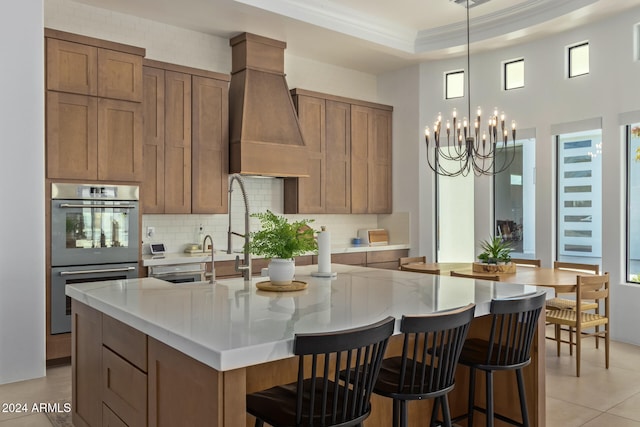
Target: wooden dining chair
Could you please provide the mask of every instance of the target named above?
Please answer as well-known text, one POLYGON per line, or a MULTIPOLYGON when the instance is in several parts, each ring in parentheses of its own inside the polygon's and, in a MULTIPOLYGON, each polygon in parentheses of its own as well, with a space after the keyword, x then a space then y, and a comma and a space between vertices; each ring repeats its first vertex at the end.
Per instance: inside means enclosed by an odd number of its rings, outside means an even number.
POLYGON ((609 345, 610 341, 609 326, 609 272, 602 275, 578 275, 576 285, 576 306, 581 306, 583 299, 597 302, 604 301, 604 313, 589 313, 581 310, 569 309, 547 310, 546 315, 546 321, 555 326, 555 339, 557 346, 557 354, 559 357, 561 343, 568 343, 571 348, 576 347, 576 375, 580 377, 581 339, 588 336, 594 336, 597 344, 600 338, 605 338, 605 367, 609 369, 609 345), (562 340, 561 331, 562 325, 570 328, 569 340, 562 340), (592 328, 596 331, 592 333, 584 330, 592 328), (604 326, 604 330, 600 330, 598 326, 604 326), (575 335, 575 343, 573 338, 575 335))
POLYGON ((511 258, 511 262, 517 265, 531 267, 541 267, 541 260, 539 259, 529 259, 515 258, 511 258))
POLYGON ((477 279, 493 281, 500 281, 500 277, 499 275, 495 275, 484 273, 466 273, 460 272, 452 271, 451 270, 450 275, 454 277, 459 277, 477 279))
POLYGON ((415 257, 400 257, 399 260, 399 268, 403 265, 411 263, 426 263, 426 256, 419 256, 415 257))
MULTIPOLYGON (((546 305, 546 309, 576 309, 576 300, 572 299, 557 297, 561 294, 575 294, 573 289, 568 292, 562 291, 558 287, 555 292, 556 294, 554 298, 547 300, 546 305)), ((557 269, 570 270, 584 273, 588 272, 594 274, 599 274, 599 264, 585 264, 554 261, 554 268, 557 269)), ((598 310, 598 304, 592 301, 582 301, 581 311, 598 310)))
MULTIPOLYGON (((556 287, 554 298, 547 300, 545 307, 548 310, 555 310, 566 309, 575 310, 577 305, 575 295, 575 288, 569 287, 556 287), (570 298, 560 296, 560 295, 573 296, 570 298)), ((599 264, 588 264, 568 262, 554 261, 554 268, 558 269, 576 271, 576 273, 584 273, 599 274, 599 264)), ((593 310, 597 315, 599 312, 599 305, 596 301, 582 300, 580 311, 588 311, 593 310)), ((561 330, 568 331, 569 335, 572 333, 571 328, 561 328, 561 330)), ((599 341, 596 337, 596 348, 599 348, 599 341)), ((571 356, 573 353, 573 345, 569 348, 571 356)))

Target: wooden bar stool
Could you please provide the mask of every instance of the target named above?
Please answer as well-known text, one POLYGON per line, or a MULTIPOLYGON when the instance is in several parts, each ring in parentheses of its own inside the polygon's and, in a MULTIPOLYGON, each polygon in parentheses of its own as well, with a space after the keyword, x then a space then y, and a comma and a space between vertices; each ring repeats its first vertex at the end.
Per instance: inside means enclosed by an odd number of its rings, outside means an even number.
POLYGON ((294 354, 299 357, 297 382, 275 387, 247 395, 246 400, 247 412, 256 417, 255 427, 263 426, 265 422, 274 427, 317 426, 360 426, 369 415, 371 410, 370 401, 373 386, 376 382, 388 341, 394 329, 395 320, 392 316, 381 321, 364 327, 325 333, 296 334, 294 341, 294 354))
POLYGON ((452 427, 447 395, 453 388, 458 360, 468 332, 469 326, 474 317, 475 305, 471 304, 459 309, 419 316, 402 316, 401 330, 404 334, 404 339, 402 355, 385 359, 373 392, 393 399, 393 427, 406 427, 408 423, 407 402, 411 400, 435 399, 432 412, 430 426, 435 427, 439 406, 442 410, 445 427, 452 427))
POLYGON ((463 348, 460 358, 460 363, 470 368, 468 413, 455 418, 455 422, 467 418, 467 426, 473 426, 473 419, 474 411, 479 411, 486 414, 486 427, 493 427, 495 418, 513 425, 529 427, 529 421, 522 370, 531 361, 530 352, 538 322, 539 315, 544 305, 546 294, 542 291, 526 296, 506 299, 492 300, 490 310, 492 321, 490 332, 487 339, 475 338, 468 339, 463 348), (522 423, 494 412, 493 385, 493 372, 499 370, 514 370, 516 375, 522 419, 522 423), (476 370, 484 371, 486 378, 486 409, 475 405, 475 384, 476 370))

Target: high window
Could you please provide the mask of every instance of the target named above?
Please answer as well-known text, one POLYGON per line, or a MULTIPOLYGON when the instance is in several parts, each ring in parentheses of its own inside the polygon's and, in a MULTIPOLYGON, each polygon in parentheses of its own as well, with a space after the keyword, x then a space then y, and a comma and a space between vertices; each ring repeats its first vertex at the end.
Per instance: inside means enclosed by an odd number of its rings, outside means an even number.
POLYGON ((464 70, 449 72, 445 74, 445 99, 460 98, 464 96, 464 70))
MULTIPOLYGON (((495 236, 511 243, 513 257, 535 259, 535 139, 516 140, 515 156, 513 161, 508 169, 494 176, 494 196, 495 236)), ((502 153, 496 157, 496 164, 502 164, 504 155, 511 156, 510 152, 506 154, 502 153)))
POLYGON ((596 264, 600 264, 601 258, 602 224, 602 159, 601 152, 602 148, 601 129, 563 134, 557 137, 557 260, 562 261, 596 264))
POLYGON ((514 60, 503 62, 504 90, 510 90, 524 87, 524 59, 518 59, 514 60))
POLYGON ((568 47, 568 77, 571 78, 587 74, 589 73, 589 42, 584 42, 568 47))
POLYGON ((640 283, 640 122, 627 127, 627 183, 627 280, 631 282, 640 283))

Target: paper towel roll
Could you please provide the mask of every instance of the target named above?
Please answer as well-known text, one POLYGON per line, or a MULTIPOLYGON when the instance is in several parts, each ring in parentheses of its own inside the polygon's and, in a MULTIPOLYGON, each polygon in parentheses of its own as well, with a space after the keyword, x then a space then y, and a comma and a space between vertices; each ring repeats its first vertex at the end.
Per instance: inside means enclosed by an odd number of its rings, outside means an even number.
POLYGON ((326 231, 323 226, 322 231, 318 232, 318 273, 331 273, 331 239, 330 232, 326 231))

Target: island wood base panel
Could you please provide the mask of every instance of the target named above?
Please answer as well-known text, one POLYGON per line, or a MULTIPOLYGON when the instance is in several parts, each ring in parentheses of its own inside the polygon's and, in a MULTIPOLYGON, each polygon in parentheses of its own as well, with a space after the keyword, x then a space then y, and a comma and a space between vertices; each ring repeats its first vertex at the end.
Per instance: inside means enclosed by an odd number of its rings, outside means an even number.
MULTIPOLYGON (((147 426, 205 425, 225 427, 254 426, 254 418, 246 414, 245 399, 246 394, 276 385, 295 381, 298 365, 295 357, 223 372, 218 371, 116 320, 73 299, 72 379, 73 389, 73 421, 75 426, 147 426), (132 371, 135 378, 146 378, 146 384, 115 384, 109 378, 131 378, 132 371), (126 377, 113 369, 125 369, 128 373, 126 377), (107 397, 118 394, 118 399, 107 397), (139 359, 144 353, 146 360, 139 359), (118 391, 120 386, 127 392, 118 391)), ((531 426, 545 427, 544 327, 541 327, 532 350, 532 363, 524 371, 531 426)), ((515 374, 510 372, 495 372, 494 381, 496 411, 519 420, 520 414, 515 374)), ((466 411, 467 399, 468 369, 460 365, 456 379, 456 386, 449 396, 452 415, 456 416, 466 411)), ((374 395, 372 402, 372 414, 364 423, 366 427, 386 427, 391 424, 392 410, 391 400, 374 395)), ((431 401, 414 401, 409 403, 410 426, 423 425, 430 415, 431 401)), ((473 320, 470 336, 482 336, 489 327, 489 318, 485 316, 473 320)), ((477 404, 484 406, 484 375, 478 374, 476 385, 477 404)), ((388 355, 400 354, 402 341, 399 335, 391 338, 388 355)), ((478 426, 484 425, 484 416, 477 412, 474 424, 478 426)), ((496 420, 496 426, 507 425, 496 420)), ((544 325, 544 312, 539 323, 544 325)))

